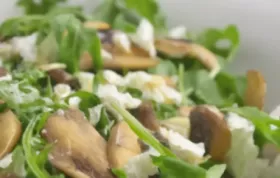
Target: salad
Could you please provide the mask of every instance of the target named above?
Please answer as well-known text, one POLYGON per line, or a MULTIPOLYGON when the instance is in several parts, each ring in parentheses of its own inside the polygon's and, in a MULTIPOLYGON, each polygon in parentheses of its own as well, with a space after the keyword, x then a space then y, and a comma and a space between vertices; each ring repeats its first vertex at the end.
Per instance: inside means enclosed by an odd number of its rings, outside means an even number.
POLYGON ((280 178, 280 131, 279 108, 270 114, 263 111, 266 83, 261 73, 256 70, 249 70, 245 76, 233 75, 225 70, 234 57, 239 45, 239 32, 234 24, 221 29, 210 28, 198 33, 187 31, 185 27, 180 25, 174 28, 167 28, 165 16, 157 2, 153 0, 105 0, 89 14, 84 13, 81 7, 69 5, 65 0, 43 0, 39 1, 19 0, 18 5, 24 10, 25 15, 8 19, 0 24, 0 178, 64 178, 68 177, 79 178, 280 178))

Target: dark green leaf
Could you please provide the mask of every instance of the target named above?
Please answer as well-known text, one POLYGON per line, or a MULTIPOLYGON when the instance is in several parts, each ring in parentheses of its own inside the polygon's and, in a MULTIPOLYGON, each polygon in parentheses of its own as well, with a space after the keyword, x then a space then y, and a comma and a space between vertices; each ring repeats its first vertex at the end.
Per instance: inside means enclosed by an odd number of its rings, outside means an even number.
POLYGON ((128 21, 124 15, 124 14, 121 13, 117 15, 115 19, 113 24, 113 28, 116 29, 129 33, 133 33, 136 32, 137 28, 137 25, 134 24, 128 21))
POLYGON ((81 101, 79 105, 79 107, 88 117, 89 112, 88 109, 93 107, 101 103, 100 99, 95 95, 91 93, 84 91, 78 91, 74 93, 69 96, 66 100, 68 103, 69 99, 69 98, 77 96, 78 97, 82 100, 81 101))
MULTIPOLYGON (((260 143, 270 142, 280 147, 280 134, 279 130, 280 126, 280 121, 272 118, 266 113, 258 110, 257 108, 248 107, 244 107, 240 108, 230 107, 232 108, 226 108, 222 109, 222 111, 233 112, 247 119, 252 122, 255 126, 256 130, 260 137, 258 138, 262 138, 266 140, 262 141, 257 141, 260 143), (271 129, 271 125, 277 126, 278 130, 273 130, 271 129)), ((258 145, 261 146, 263 145, 258 145)))
POLYGON ((93 32, 95 33, 90 33, 91 35, 91 41, 88 49, 90 56, 91 54, 92 61, 94 68, 98 71, 102 69, 103 67, 103 60, 101 54, 101 43, 99 38, 97 34, 97 32, 93 32))
POLYGON ((162 156, 158 157, 152 157, 153 163, 157 166, 158 166, 161 173, 161 177, 166 178, 184 178, 188 177, 193 178, 206 178, 206 170, 198 166, 194 165, 192 165, 179 159, 172 158, 172 157, 165 156, 162 156))
POLYGON ((110 120, 106 110, 104 107, 101 109, 101 114, 99 120, 99 121, 95 127, 100 134, 105 138, 108 139, 109 137, 109 135, 112 125, 113 127, 114 121, 110 120))
POLYGON ((97 20, 106 22, 110 24, 112 24, 114 20, 119 12, 119 8, 116 6, 115 1, 116 0, 104 0, 95 10, 94 8, 93 16, 94 20, 97 20))
POLYGON ((17 5, 23 8, 25 12, 25 14, 45 14, 51 10, 53 8, 58 5, 58 3, 66 2, 68 0, 42 0, 38 1, 30 0, 18 0, 17 5))
POLYGON ((239 32, 236 26, 232 25, 228 25, 225 29, 217 29, 211 28, 206 30, 201 34, 198 37, 197 42, 201 44, 215 53, 220 56, 224 57, 227 61, 231 61, 233 58, 235 54, 238 49, 240 41, 239 36, 239 32))
POLYGON ((7 103, 0 103, 0 113, 4 112, 8 107, 7 103))
POLYGON ((28 166, 32 172, 36 177, 45 178, 49 178, 50 176, 46 170, 37 164, 37 156, 35 151, 32 147, 31 142, 33 135, 34 130, 36 126, 37 121, 40 120, 40 114, 39 116, 32 118, 23 134, 22 142, 25 158, 28 166))
POLYGON ((216 83, 215 80, 210 77, 208 72, 204 70, 192 70, 186 72, 184 77, 185 85, 185 89, 188 93, 192 90, 197 98, 198 98, 206 104, 210 104, 220 106, 222 106, 225 102, 220 93, 216 83))

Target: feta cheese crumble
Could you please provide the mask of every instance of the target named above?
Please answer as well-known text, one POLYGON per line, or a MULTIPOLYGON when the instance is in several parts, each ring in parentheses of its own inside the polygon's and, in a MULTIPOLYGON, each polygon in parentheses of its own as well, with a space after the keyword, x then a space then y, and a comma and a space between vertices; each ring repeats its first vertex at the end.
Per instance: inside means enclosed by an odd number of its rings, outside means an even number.
POLYGON ((121 76, 115 72, 111 70, 105 70, 103 73, 104 79, 110 84, 116 85, 119 86, 123 86, 124 84, 124 79, 121 77, 123 76, 121 76))
POLYGON ((12 38, 11 42, 13 50, 18 53, 19 53, 23 60, 31 62, 35 62, 37 57, 37 46, 36 48, 37 34, 35 33, 29 36, 20 37, 16 37, 12 38))
POLYGON ((65 84, 58 84, 54 86, 54 92, 57 97, 61 99, 68 97, 71 93, 71 87, 69 85, 65 84))
POLYGON ((77 96, 73 96, 75 97, 70 97, 69 100, 69 106, 72 108, 79 108, 79 105, 81 101, 81 98, 77 96))
POLYGON ((160 129, 160 133, 168 140, 171 150, 179 157, 193 164, 198 164, 202 162, 204 158, 205 148, 204 149, 204 144, 196 144, 185 138, 181 135, 178 133, 171 130, 167 130, 166 128, 161 127, 160 129))
POLYGON ((148 52, 151 57, 156 57, 156 50, 154 44, 154 30, 153 25, 146 19, 142 19, 139 26, 137 29, 136 34, 131 35, 131 37, 132 41, 140 47, 148 52))
POLYGON ((12 162, 12 158, 13 154, 11 153, 9 154, 8 154, 0 160, 0 168, 6 169, 5 168, 9 167, 9 166, 12 162))
POLYGON ((88 109, 89 113, 89 120, 91 124, 95 126, 99 121, 100 119, 101 113, 103 106, 104 105, 100 104, 96 106, 92 108, 90 108, 88 109))
POLYGON ((117 32, 113 34, 113 40, 114 44, 123 50, 124 52, 129 53, 131 52, 131 43, 128 36, 125 33, 121 32, 117 32))
POLYGON ((187 31, 185 26, 178 26, 176 27, 171 29, 169 32, 168 36, 172 38, 173 39, 185 39, 186 37, 186 35, 187 31))
POLYGON ((142 101, 136 98, 134 98, 128 93, 120 93, 115 85, 108 84, 104 84, 106 85, 99 85, 98 89, 96 94, 105 102, 112 102, 110 101, 118 102, 122 107, 131 109, 136 108, 140 105, 142 101))
POLYGON ((182 100, 182 95, 178 91, 173 88, 169 87, 166 83, 163 77, 159 76, 154 76, 142 71, 138 71, 140 72, 131 72, 127 74, 124 78, 125 82, 125 86, 136 88, 142 91, 143 93, 143 98, 146 99, 150 99, 155 101, 159 103, 171 103, 180 104, 182 100))
POLYGON ((0 82, 3 81, 11 81, 12 79, 12 75, 8 74, 4 75, 6 76, 1 76, 0 78, 0 82))
POLYGON ((74 75, 78 78, 78 79, 81 85, 81 90, 83 90, 88 92, 92 92, 93 90, 93 84, 95 75, 89 72, 80 72, 74 75))
POLYGON ((227 119, 227 122, 232 134, 232 144, 229 152, 227 156, 227 162, 228 168, 232 175, 236 178, 264 178, 268 177, 275 178, 280 176, 280 173, 278 169, 273 166, 277 165, 279 166, 277 159, 273 165, 269 165, 269 160, 267 159, 258 158, 259 154, 259 149, 254 143, 253 135, 255 130, 254 126, 251 122, 246 119, 241 117, 234 113, 230 113, 227 119))

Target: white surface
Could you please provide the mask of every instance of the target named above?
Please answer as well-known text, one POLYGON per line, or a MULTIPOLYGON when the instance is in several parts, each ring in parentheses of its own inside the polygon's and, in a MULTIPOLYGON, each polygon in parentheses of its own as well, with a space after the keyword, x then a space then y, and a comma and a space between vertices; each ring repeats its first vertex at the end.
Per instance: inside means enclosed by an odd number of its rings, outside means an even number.
MULTIPOLYGON (((238 73, 243 73, 248 69, 258 69, 263 72, 268 84, 268 95, 266 101, 266 109, 271 109, 280 102, 280 86, 276 76, 280 76, 280 70, 278 70, 278 66, 280 66, 279 56, 280 48, 280 38, 279 34, 280 30, 280 23, 278 19, 280 15, 280 0, 205 0, 159 0, 162 4, 163 9, 169 14, 168 18, 171 26, 185 24, 189 30, 200 30, 205 27, 223 27, 228 24, 237 24, 241 32, 241 42, 242 44, 237 58, 233 65, 231 70, 238 73)), ((7 17, 19 14, 19 12, 13 5, 16 0, 1 0, 0 13, 0 22, 7 17)), ((72 0, 71 3, 81 3, 85 4, 86 10, 89 11, 91 6, 97 3, 97 1, 89 0, 72 0)))

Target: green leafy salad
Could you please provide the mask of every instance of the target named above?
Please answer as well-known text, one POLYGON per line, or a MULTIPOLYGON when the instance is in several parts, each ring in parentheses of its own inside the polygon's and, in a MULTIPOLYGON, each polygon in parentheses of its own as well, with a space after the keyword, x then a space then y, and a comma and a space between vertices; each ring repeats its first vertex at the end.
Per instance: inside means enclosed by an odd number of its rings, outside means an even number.
POLYGON ((39 1, 19 0, 17 5, 24 9, 25 15, 8 19, 1 24, 0 29, 0 178, 185 178, 280 178, 280 130, 279 109, 270 114, 263 112, 266 83, 261 73, 255 70, 249 70, 245 76, 234 75, 224 70, 234 58, 239 45, 239 33, 236 26, 230 25, 222 29, 210 28, 198 33, 189 31, 182 25, 170 29, 166 25, 165 15, 156 0, 104 0, 90 14, 86 14, 81 7, 71 6, 64 0, 43 0, 39 1))

